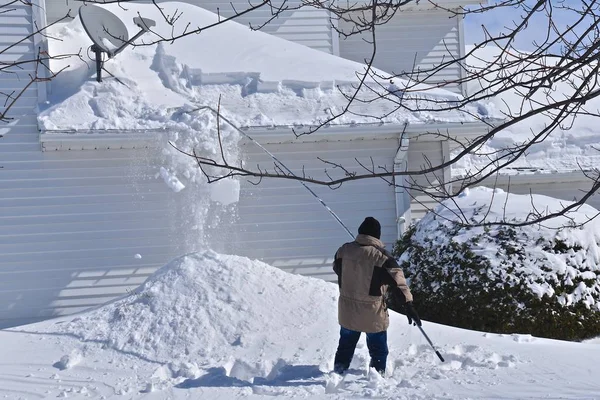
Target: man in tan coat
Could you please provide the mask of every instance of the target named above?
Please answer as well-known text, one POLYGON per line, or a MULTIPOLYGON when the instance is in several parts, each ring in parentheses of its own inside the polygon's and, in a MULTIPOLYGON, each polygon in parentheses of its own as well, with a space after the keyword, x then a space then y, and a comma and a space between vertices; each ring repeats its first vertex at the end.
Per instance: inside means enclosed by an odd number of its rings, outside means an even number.
POLYGON ((420 326, 421 322, 412 304, 413 298, 402 270, 393 257, 385 249, 380 239, 381 229, 380 223, 374 217, 367 217, 360 226, 355 241, 342 245, 336 253, 333 268, 338 277, 340 292, 338 304, 338 319, 341 326, 339 343, 334 362, 334 371, 342 375, 349 367, 358 341, 362 332, 367 334, 367 344, 371 358, 370 366, 374 368, 382 375, 385 371, 388 352, 387 341, 387 331, 389 324, 389 317, 384 298, 387 287, 397 287, 404 296, 406 314, 410 323, 414 322, 420 326))

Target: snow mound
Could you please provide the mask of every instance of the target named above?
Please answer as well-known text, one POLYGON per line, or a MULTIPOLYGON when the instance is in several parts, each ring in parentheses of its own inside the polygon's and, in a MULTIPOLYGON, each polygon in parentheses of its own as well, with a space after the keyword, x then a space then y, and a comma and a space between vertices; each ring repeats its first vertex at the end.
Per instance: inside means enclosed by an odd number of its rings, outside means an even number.
POLYGON ((293 359, 301 349, 311 347, 315 338, 305 333, 317 331, 321 325, 324 332, 335 326, 337 290, 336 286, 321 280, 289 274, 261 262, 237 256, 223 255, 208 251, 182 256, 160 269, 132 294, 62 324, 50 327, 79 337, 83 340, 100 342, 111 348, 159 362, 193 362, 204 365, 230 366, 229 370, 247 380, 253 373, 264 377, 276 372, 279 358, 293 359), (262 370, 257 372, 254 366, 260 363, 262 370), (294 343, 296 347, 290 348, 289 343, 294 343))

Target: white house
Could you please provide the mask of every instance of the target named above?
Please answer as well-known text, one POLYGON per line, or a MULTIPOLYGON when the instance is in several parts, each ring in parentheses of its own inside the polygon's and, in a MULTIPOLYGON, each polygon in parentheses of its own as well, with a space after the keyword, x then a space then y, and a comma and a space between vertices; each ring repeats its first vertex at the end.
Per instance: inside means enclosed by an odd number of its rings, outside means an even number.
MULTIPOLYGON (((28 88, 10 111, 11 122, 0 126, 0 164, 0 237, 0 328, 84 310, 133 289, 169 259, 196 248, 195 221, 187 221, 198 193, 188 189, 175 194, 159 175, 157 135, 164 134, 159 127, 140 129, 94 125, 75 109, 79 87, 69 88, 69 81, 37 82, 28 88), (70 106, 54 109, 51 119, 38 121, 38 104, 47 111, 46 101, 70 106), (61 112, 65 122, 77 115, 77 122, 69 126, 57 122, 61 112), (58 91, 65 97, 56 99, 58 91)), ((217 250, 258 258, 289 271, 331 279, 330 262, 336 247, 350 238, 316 199, 297 182, 273 180, 255 186, 243 180, 239 200, 234 208, 203 213, 211 239, 210 245, 217 250)), ((373 159, 373 165, 399 169, 417 169, 428 162, 438 163, 448 155, 448 144, 433 135, 414 140, 418 134, 439 129, 459 135, 480 131, 483 126, 464 117, 426 124, 403 124, 401 118, 381 124, 347 121, 298 139, 291 133, 295 115, 287 116, 276 123, 249 124, 250 116, 239 117, 249 134, 296 172, 308 165, 313 176, 323 176, 323 165, 314 165, 318 157, 345 165, 355 164, 354 158, 373 159)), ((425 65, 437 62, 442 47, 460 54, 463 50, 460 20, 425 9, 412 9, 398 15, 381 39, 388 41, 375 66, 405 69, 417 58, 425 65), (403 64, 407 53, 412 53, 410 64, 403 64), (407 30, 413 35, 395 36, 407 30), (416 32, 424 38, 416 41, 416 32)), ((315 186, 315 193, 328 204, 353 233, 365 216, 371 215, 382 221, 384 242, 391 244, 403 230, 405 222, 422 214, 423 196, 411 205, 411 196, 379 179, 344 185, 338 190, 315 186)), ((33 0, 33 6, 17 2, 1 15, 0 43, 3 61, 35 59, 39 50, 45 51, 47 44, 43 35, 28 36, 38 27, 54 21, 64 13, 64 0, 33 0)), ((368 50, 339 40, 322 11, 303 9, 266 28, 269 32, 331 54, 360 61, 368 50)), ((29 83, 36 64, 29 63, 8 73, 0 73, 0 91, 19 90, 29 83)), ((248 141, 242 145, 248 165, 271 165, 271 157, 248 141)), ((353 72, 357 65, 329 55, 330 71, 353 72)), ((218 2, 202 2, 204 7, 226 13, 218 2)), ((316 100, 303 97, 311 107, 328 98, 316 100)), ((321 69, 324 65, 307 65, 306 71, 321 69)), ((295 74, 302 73, 301 63, 296 60, 295 74)), ((316 59, 320 53, 307 54, 304 60, 316 59)), ((276 118, 264 109, 257 105, 266 117, 276 118)), ((305 123, 307 115, 301 113, 298 123, 305 123)), ((248 22, 261 17, 248 14, 248 22)), ((223 105, 237 112, 233 103, 223 105)), ((447 179, 447 172, 433 179, 447 179)))

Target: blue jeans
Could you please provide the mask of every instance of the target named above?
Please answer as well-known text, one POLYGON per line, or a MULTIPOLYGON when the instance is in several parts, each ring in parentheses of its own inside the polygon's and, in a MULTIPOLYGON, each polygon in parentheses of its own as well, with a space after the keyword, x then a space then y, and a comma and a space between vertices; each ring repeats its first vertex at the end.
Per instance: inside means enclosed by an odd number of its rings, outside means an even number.
MULTIPOLYGON (((354 354, 357 343, 362 333, 341 327, 340 332, 340 337, 334 363, 334 372, 341 374, 348 370, 354 354)), ((374 368, 380 373, 385 373, 386 362, 388 353, 387 340, 387 331, 373 333, 366 333, 367 345, 371 359, 370 366, 374 368)))

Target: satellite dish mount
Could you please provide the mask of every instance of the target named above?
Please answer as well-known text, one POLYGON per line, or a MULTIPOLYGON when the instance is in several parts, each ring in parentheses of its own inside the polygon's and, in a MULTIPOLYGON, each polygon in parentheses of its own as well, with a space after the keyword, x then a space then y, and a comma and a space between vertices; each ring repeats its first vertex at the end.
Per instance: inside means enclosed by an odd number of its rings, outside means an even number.
POLYGON ((79 8, 79 17, 86 32, 94 44, 90 48, 95 53, 96 69, 96 80, 101 83, 102 77, 103 60, 102 53, 104 53, 110 58, 115 56, 156 25, 155 21, 151 19, 140 17, 134 17, 133 21, 141 30, 129 40, 128 31, 125 25, 116 15, 101 7, 93 5, 87 5, 79 8))

